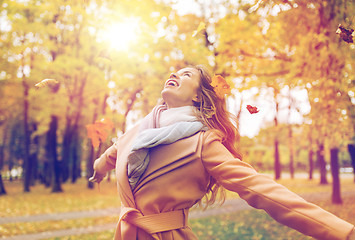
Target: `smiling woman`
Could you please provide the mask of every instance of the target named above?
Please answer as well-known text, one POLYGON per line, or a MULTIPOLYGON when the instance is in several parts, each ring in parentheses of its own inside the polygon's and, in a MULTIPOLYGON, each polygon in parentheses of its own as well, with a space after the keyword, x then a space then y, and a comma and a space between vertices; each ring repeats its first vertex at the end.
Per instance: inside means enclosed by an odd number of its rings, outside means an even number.
POLYGON ((272 217, 281 223, 316 239, 341 240, 355 240, 355 229, 353 224, 347 222, 311 203, 306 201, 264 174, 260 174, 250 165, 243 160, 237 143, 239 136, 234 117, 226 110, 226 97, 219 94, 219 81, 215 82, 206 69, 201 66, 190 66, 173 73, 167 79, 161 93, 163 103, 159 104, 141 121, 123 135, 94 162, 94 175, 88 180, 100 183, 108 172, 115 168, 119 195, 121 202, 121 210, 115 234, 114 240, 143 239, 170 240, 197 240, 196 236, 188 225, 188 212, 196 203, 213 204, 217 197, 217 193, 226 189, 236 193, 254 208, 263 209, 272 217))
POLYGON ((100 40, 103 42, 107 42, 112 49, 118 50, 120 51, 128 49, 130 44, 136 40, 139 33, 140 26, 139 25, 139 20, 135 18, 129 18, 121 22, 119 22, 113 23, 104 29, 100 40))

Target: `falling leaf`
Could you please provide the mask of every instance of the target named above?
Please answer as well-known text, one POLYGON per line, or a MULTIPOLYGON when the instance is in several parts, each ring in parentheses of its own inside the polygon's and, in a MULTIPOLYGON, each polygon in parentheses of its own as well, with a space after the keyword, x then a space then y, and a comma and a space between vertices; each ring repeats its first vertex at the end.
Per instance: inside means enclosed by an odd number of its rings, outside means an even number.
POLYGON ((247 109, 250 113, 251 114, 257 113, 260 111, 256 108, 258 107, 254 107, 250 105, 247 105, 246 109, 247 107, 247 109))
POLYGON ((192 36, 193 37, 195 37, 198 33, 206 28, 206 24, 204 22, 200 22, 198 27, 197 30, 195 30, 192 36))
POLYGON ((347 42, 348 43, 353 43, 353 36, 354 30, 350 28, 351 29, 347 29, 340 24, 339 24, 338 28, 336 32, 336 34, 339 34, 343 41, 347 42))
POLYGON ((93 147, 95 148, 99 146, 100 142, 101 140, 101 142, 105 141, 108 136, 109 132, 114 126, 113 122, 112 122, 108 119, 103 119, 99 120, 94 122, 96 123, 86 125, 87 132, 88 134, 88 138, 90 138, 92 142, 93 147))
POLYGON ((35 85, 35 86, 37 89, 42 88, 46 86, 54 86, 58 84, 59 82, 57 80, 53 79, 45 79, 41 81, 36 84, 35 85))
POLYGON ((222 99, 223 99, 226 94, 228 95, 231 94, 231 90, 230 86, 226 81, 221 75, 215 75, 212 79, 212 81, 211 85, 214 89, 214 90, 219 98, 222 99))

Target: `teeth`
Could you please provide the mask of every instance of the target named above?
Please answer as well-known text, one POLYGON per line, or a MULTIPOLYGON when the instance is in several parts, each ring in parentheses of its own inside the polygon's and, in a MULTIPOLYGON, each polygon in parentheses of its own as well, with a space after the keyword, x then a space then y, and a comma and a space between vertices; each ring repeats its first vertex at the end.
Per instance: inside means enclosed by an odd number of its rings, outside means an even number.
POLYGON ((169 81, 167 85, 176 87, 178 85, 177 82, 173 81, 169 81))

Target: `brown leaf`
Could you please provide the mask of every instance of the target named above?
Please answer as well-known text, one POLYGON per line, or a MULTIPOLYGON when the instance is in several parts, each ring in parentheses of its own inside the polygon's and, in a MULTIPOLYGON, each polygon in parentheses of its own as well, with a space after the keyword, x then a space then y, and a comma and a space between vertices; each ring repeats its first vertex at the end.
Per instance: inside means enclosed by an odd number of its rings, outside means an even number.
POLYGON ((353 35, 352 35, 354 31, 354 30, 350 28, 351 29, 347 29, 340 24, 339 24, 338 28, 336 32, 336 34, 340 34, 339 35, 342 39, 344 41, 348 43, 353 43, 353 35))

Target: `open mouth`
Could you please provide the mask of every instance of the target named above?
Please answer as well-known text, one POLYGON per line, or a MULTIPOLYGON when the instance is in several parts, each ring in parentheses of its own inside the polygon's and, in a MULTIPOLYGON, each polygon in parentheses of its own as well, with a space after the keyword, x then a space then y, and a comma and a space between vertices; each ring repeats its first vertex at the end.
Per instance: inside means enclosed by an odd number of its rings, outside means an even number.
POLYGON ((166 82, 165 86, 169 86, 178 87, 179 85, 177 81, 172 79, 170 79, 166 82))

